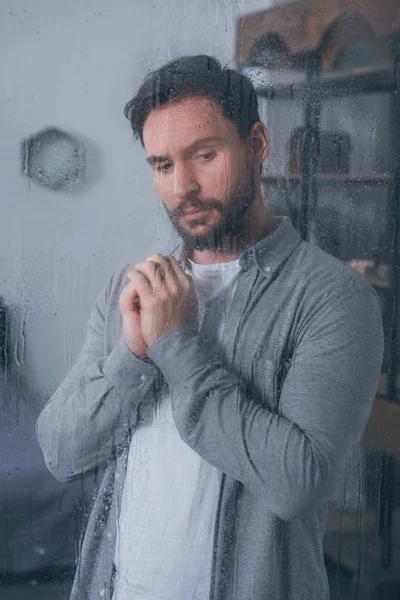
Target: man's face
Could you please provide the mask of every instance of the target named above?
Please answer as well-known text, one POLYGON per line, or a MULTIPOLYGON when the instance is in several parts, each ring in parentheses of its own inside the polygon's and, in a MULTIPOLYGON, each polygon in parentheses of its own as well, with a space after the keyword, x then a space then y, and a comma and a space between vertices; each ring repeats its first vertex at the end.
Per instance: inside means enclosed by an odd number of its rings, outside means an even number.
POLYGON ((147 159, 152 168, 154 184, 172 223, 188 247, 200 250, 219 248, 226 239, 239 235, 244 227, 243 219, 255 196, 254 170, 249 143, 241 140, 235 124, 224 116, 220 108, 211 100, 199 98, 191 98, 152 111, 145 122, 143 136, 147 159))

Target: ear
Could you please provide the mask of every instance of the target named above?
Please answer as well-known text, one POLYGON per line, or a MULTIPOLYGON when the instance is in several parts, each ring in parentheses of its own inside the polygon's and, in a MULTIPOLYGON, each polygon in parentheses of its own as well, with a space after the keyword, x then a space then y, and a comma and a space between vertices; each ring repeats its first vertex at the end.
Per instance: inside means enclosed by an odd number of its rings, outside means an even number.
POLYGON ((269 143, 268 134, 265 125, 261 121, 257 121, 252 127, 250 134, 250 140, 251 148, 255 166, 260 165, 264 162, 267 157, 269 149, 269 143))

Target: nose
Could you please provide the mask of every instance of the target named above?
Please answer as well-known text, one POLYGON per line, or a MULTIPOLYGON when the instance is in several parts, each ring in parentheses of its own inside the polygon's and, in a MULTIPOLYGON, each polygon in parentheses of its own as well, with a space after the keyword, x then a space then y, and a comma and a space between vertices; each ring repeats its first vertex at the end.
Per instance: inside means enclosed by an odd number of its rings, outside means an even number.
POLYGON ((174 193, 176 197, 182 199, 195 192, 199 191, 199 185, 196 179, 194 170, 188 165, 179 165, 175 164, 174 171, 174 193))

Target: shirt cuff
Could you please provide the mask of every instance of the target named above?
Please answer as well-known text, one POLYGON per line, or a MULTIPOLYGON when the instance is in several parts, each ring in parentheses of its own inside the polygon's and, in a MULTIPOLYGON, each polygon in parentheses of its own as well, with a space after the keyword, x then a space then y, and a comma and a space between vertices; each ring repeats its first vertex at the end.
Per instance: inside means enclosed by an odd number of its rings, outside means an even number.
POLYGON ((145 359, 140 358, 131 351, 122 337, 104 362, 103 369, 104 376, 110 381, 115 384, 127 383, 130 386, 146 381, 155 375, 156 369, 155 365, 151 362, 145 359))
POLYGON ((158 367, 161 371, 170 389, 182 382, 187 376, 210 359, 209 353, 203 344, 201 344, 197 324, 193 322, 187 322, 171 330, 159 338, 149 346, 147 353, 149 357, 158 367))

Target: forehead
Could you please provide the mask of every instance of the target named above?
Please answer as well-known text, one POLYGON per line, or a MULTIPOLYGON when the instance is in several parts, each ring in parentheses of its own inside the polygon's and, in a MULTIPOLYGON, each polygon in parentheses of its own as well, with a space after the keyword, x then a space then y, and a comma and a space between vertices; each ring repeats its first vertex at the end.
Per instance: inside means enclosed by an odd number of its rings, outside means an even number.
POLYGON ((145 149, 148 154, 165 154, 185 148, 199 138, 215 136, 230 139, 238 136, 235 123, 225 117, 217 104, 211 100, 200 98, 187 98, 178 103, 152 110, 145 122, 143 130, 143 137, 145 149))

